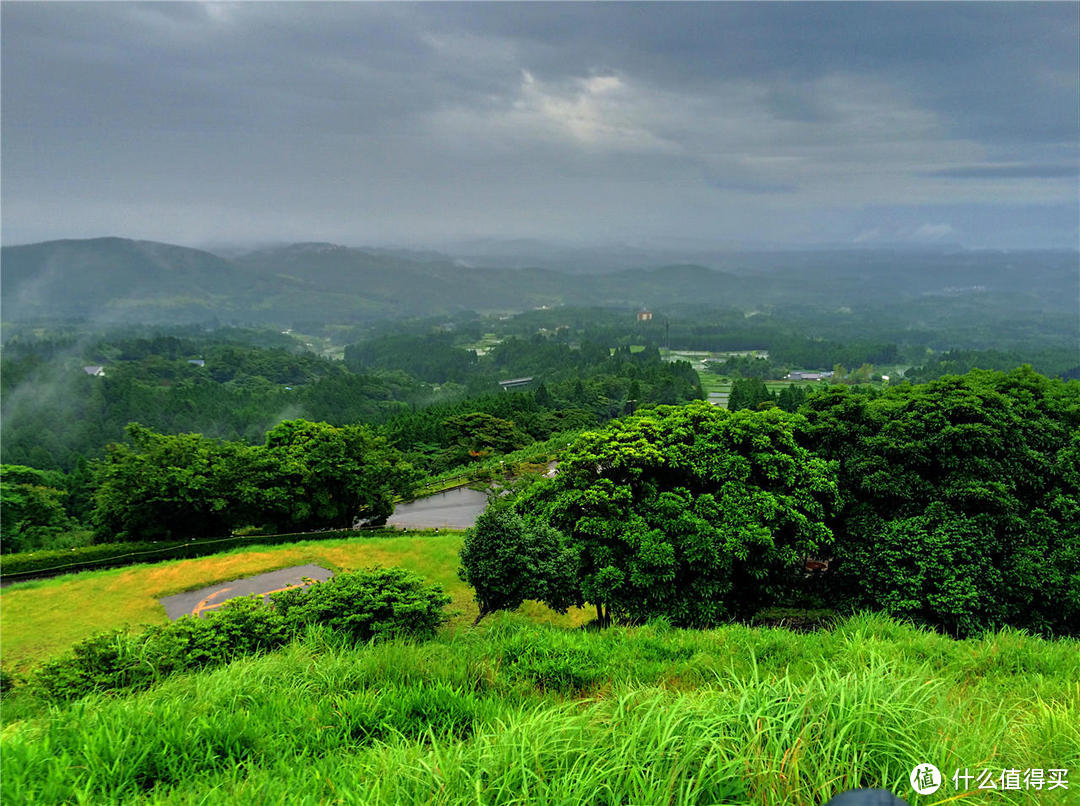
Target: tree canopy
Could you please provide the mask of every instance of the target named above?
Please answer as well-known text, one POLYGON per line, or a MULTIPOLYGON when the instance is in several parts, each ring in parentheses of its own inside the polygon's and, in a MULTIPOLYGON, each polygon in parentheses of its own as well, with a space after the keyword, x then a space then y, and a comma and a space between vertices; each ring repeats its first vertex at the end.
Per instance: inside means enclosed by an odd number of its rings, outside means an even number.
POLYGON ((709 626, 729 618, 750 615, 796 579, 805 558, 822 552, 832 539, 824 522, 838 496, 832 467, 796 443, 794 430, 798 417, 781 411, 731 413, 700 402, 683 407, 660 406, 581 437, 561 464, 556 478, 536 484, 521 496, 516 505, 528 524, 547 524, 562 532, 578 552, 582 598, 598 606, 602 619, 613 617, 638 621, 662 615, 678 625, 709 626))
POLYGON ((1008 373, 977 371, 920 385, 892 387, 878 396, 838 386, 811 397, 802 409, 808 420, 804 442, 821 456, 838 462, 843 504, 832 524, 836 537, 836 564, 830 571, 833 598, 892 612, 963 634, 1006 624, 1040 630, 1080 632, 1080 383, 1048 379, 1026 367, 1008 373))
POLYGON ((392 512, 394 496, 409 492, 415 473, 387 443, 363 426, 335 427, 325 423, 293 420, 282 422, 267 434, 266 445, 255 446, 209 439, 197 434, 162 435, 133 423, 127 429, 130 444, 113 444, 99 468, 93 522, 98 538, 105 540, 226 534, 239 526, 267 525, 277 530, 351 526, 355 519, 384 520, 392 512))

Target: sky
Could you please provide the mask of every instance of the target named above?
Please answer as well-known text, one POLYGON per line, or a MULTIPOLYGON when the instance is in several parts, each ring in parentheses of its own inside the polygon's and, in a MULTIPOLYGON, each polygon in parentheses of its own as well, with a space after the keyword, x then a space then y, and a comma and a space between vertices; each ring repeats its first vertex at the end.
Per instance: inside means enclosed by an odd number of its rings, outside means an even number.
POLYGON ((0 5, 0 238, 4 244, 113 235, 192 245, 325 240, 348 245, 432 246, 476 238, 530 238, 568 243, 739 248, 813 245, 958 244, 973 248, 1077 247, 1080 240, 1080 3, 434 3, 113 3, 5 2, 0 5))

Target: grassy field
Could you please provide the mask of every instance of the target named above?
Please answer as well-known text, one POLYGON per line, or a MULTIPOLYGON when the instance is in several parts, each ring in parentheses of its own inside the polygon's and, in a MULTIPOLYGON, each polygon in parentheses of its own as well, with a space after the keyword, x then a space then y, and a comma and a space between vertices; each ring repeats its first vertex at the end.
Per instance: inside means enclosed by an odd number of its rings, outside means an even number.
POLYGON ((314 631, 282 652, 240 660, 214 671, 172 678, 155 689, 125 697, 93 696, 64 707, 21 707, 24 718, 7 725, 0 740, 3 803, 320 804, 764 804, 817 806, 839 791, 860 786, 889 788, 912 804, 969 803, 1074 803, 1080 762, 1080 642, 1042 641, 1009 630, 963 643, 873 616, 852 617, 829 631, 807 634, 734 626, 707 632, 673 630, 661 624, 596 632, 539 625, 522 616, 492 617, 476 629, 445 630, 435 641, 346 646, 326 631, 314 631), (1071 791, 957 791, 950 782, 932 797, 915 796, 907 780, 913 766, 933 762, 950 778, 955 769, 1068 769, 1071 791))
MULTIPOLYGON (((4 668, 20 671, 62 652, 95 632, 131 626, 165 623, 168 619, 158 598, 280 568, 312 563, 334 570, 351 570, 376 565, 405 567, 440 585, 453 597, 452 609, 462 612, 453 623, 470 623, 477 613, 471 590, 456 576, 462 533, 442 532, 434 534, 302 542, 288 545, 238 549, 229 553, 192 559, 82 573, 10 585, 0 592, 0 644, 4 668)), ((576 610, 563 617, 540 605, 529 604, 528 611, 536 619, 569 626, 585 622, 589 614, 576 610)))

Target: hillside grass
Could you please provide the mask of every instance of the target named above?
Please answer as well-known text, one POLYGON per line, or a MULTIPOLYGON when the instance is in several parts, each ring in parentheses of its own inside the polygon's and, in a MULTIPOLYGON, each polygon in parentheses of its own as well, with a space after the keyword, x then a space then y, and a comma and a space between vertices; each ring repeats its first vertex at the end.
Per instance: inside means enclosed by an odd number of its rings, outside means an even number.
MULTIPOLYGON (((96 632, 168 622, 168 618, 159 598, 287 567, 312 563, 337 571, 361 569, 376 565, 404 567, 443 587, 453 600, 450 609, 459 613, 451 624, 469 624, 478 614, 471 589, 457 578, 458 556, 464 533, 444 531, 388 537, 362 537, 237 549, 225 553, 193 559, 144 564, 12 584, 0 591, 0 659, 6 669, 22 672, 66 650, 96 632)), ((573 610, 564 617, 539 604, 527 603, 526 612, 537 620, 570 626, 584 623, 590 616, 583 610, 573 610)))
POLYGON ((915 764, 934 762, 949 778, 955 768, 1053 768, 1080 769, 1080 641, 1047 641, 1008 630, 961 642, 875 616, 854 616, 830 630, 807 634, 735 625, 706 632, 674 630, 662 624, 595 631, 563 629, 504 614, 474 629, 446 630, 433 641, 349 646, 326 630, 315 630, 279 653, 240 660, 215 671, 173 678, 153 690, 126 697, 94 696, 60 708, 25 702, 15 708, 25 717, 6 726, 0 741, 4 803, 681 804, 821 804, 838 792, 859 786, 888 788, 911 803, 1076 803, 1073 791, 957 793, 950 784, 931 797, 915 796, 907 780, 915 764))

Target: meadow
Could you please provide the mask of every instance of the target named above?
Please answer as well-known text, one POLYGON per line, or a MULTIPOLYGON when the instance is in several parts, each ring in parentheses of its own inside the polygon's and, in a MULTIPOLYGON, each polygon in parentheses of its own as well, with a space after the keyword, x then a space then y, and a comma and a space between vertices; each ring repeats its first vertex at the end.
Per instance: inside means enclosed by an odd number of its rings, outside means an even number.
MULTIPOLYGON (((471 623, 477 612, 471 590, 457 578, 457 553, 461 547, 462 533, 444 532, 303 542, 279 546, 247 547, 212 556, 88 572, 14 584, 4 588, 0 598, 3 608, 0 632, 4 668, 20 672, 66 650, 79 641, 100 631, 168 622, 164 608, 158 601, 161 597, 282 568, 311 563, 336 571, 360 569, 376 565, 404 567, 441 586, 453 599, 450 609, 459 613, 452 623, 471 623)), ((575 610, 562 617, 540 604, 530 604, 529 613, 537 619, 570 626, 584 623, 587 613, 575 610)))
POLYGON ((239 660, 213 671, 175 677, 148 691, 128 696, 95 695, 62 707, 7 700, 9 717, 2 739, 2 796, 5 803, 55 803, 692 804, 821 804, 837 792, 861 786, 889 788, 912 803, 1076 803, 1075 790, 958 791, 950 781, 932 797, 913 794, 907 777, 917 763, 934 762, 950 780, 954 770, 1069 769, 1080 767, 1080 642, 1046 641, 1008 630, 960 642, 874 615, 854 615, 828 630, 807 634, 735 625, 705 632, 675 630, 662 623, 593 631, 538 624, 521 614, 502 614, 473 629, 451 627, 428 642, 400 641, 356 646, 325 630, 312 630, 281 652, 239 660))

